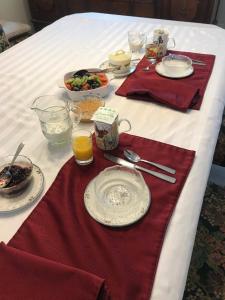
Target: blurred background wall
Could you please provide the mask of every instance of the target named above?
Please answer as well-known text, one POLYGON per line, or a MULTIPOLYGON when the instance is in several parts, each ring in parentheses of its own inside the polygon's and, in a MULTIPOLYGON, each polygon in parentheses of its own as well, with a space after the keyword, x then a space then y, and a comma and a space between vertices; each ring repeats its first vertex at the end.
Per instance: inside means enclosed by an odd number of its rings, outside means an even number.
POLYGON ((220 3, 217 15, 217 25, 224 28, 225 30, 225 0, 221 0, 220 3))
MULTIPOLYGON (((0 19, 22 22, 30 24, 31 22, 31 18, 29 10, 28 1, 26 0, 0 0, 0 19)), ((219 4, 217 12, 217 16, 211 21, 216 21, 218 26, 225 28, 225 0, 218 0, 214 2, 220 1, 219 2, 219 4)), ((63 1, 65 0, 60 0, 63 1)))
POLYGON ((31 19, 27 0, 0 0, 0 19, 8 20, 12 21, 16 21, 30 24, 30 19, 31 19))

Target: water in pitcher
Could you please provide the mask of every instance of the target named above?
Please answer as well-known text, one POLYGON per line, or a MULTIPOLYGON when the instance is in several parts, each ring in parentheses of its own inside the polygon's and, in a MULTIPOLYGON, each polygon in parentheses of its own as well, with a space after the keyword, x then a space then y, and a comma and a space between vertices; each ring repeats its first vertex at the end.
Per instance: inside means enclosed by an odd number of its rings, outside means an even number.
MULTIPOLYGON (((72 127, 71 124, 70 119, 66 118, 66 119, 59 120, 53 116, 54 117, 50 118, 47 122, 44 122, 40 120, 41 126, 42 131, 44 135, 48 140, 51 144, 59 144, 64 143, 70 140, 72 127)), ((49 108, 48 107, 48 111, 52 111, 53 113, 58 110, 58 107, 54 106, 49 108)))
POLYGON ((44 96, 37 98, 33 104, 32 108, 37 112, 41 126, 42 131, 44 135, 51 144, 62 144, 70 141, 72 129, 72 124, 67 107, 66 108, 65 103, 58 99, 53 96, 44 96))

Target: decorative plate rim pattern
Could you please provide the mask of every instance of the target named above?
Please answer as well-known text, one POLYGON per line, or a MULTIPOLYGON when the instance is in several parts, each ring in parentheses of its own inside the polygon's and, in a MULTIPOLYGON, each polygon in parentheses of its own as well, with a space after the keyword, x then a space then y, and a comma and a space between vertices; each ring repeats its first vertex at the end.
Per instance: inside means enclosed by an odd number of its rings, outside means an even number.
POLYGON ((128 217, 127 215, 115 217, 110 216, 110 212, 107 216, 107 206, 102 207, 104 211, 106 208, 105 214, 100 210, 96 208, 100 203, 101 206, 100 200, 99 203, 95 193, 95 184, 97 179, 99 175, 98 175, 89 182, 85 190, 84 195, 84 204, 86 209, 90 216, 98 222, 104 225, 114 227, 120 227, 130 225, 136 222, 142 218, 147 212, 150 206, 151 200, 151 193, 148 187, 143 178, 144 185, 140 191, 142 199, 137 203, 139 204, 138 211, 135 205, 135 200, 133 206, 129 207, 129 208, 133 209, 132 213, 128 217))

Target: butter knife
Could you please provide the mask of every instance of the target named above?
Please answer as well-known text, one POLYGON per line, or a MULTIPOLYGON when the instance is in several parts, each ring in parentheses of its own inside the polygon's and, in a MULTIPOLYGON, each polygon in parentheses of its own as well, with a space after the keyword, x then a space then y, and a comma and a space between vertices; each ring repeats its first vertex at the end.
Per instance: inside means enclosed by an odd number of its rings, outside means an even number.
POLYGON ((105 152, 104 157, 107 159, 117 164, 119 164, 132 169, 135 169, 146 172, 152 175, 153 176, 157 177, 170 183, 174 183, 176 182, 176 178, 170 176, 154 171, 147 169, 135 164, 129 162, 125 160, 110 154, 106 153, 105 152))

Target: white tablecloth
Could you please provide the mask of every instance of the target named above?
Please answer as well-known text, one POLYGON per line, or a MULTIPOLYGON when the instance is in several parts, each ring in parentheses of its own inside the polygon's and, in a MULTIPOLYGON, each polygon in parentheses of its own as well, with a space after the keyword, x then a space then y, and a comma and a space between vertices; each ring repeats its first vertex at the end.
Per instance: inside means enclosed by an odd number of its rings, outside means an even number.
MULTIPOLYGON (((215 54, 216 58, 215 65, 205 94, 203 103, 200 111, 193 110, 183 113, 156 104, 126 99, 115 95, 114 92, 124 79, 117 79, 112 81, 113 90, 106 100, 106 105, 117 109, 121 117, 128 118, 132 124, 132 134, 139 135, 196 151, 195 162, 181 194, 167 231, 160 258, 151 297, 152 300, 171 300, 182 299, 200 211, 221 121, 225 99, 225 87, 224 83, 225 65, 225 30, 212 25, 189 23, 152 19, 91 13, 68 15, 22 42, 4 52, 0 56, 0 144, 0 155, 12 154, 21 140, 26 144, 22 154, 29 156, 42 170, 45 176, 45 187, 43 193, 47 191, 60 168, 72 154, 70 147, 51 148, 42 134, 37 116, 30 109, 31 102, 38 96, 45 94, 54 94, 60 97, 66 97, 63 90, 57 86, 58 80, 62 78, 65 72, 86 67, 96 67, 107 58, 108 53, 120 49, 128 49, 127 33, 129 29, 145 30, 151 36, 153 28, 160 27, 167 28, 176 41, 176 50, 215 54)), ((34 206, 22 212, 12 215, 0 217, 0 240, 8 242, 30 213, 36 207, 34 206)))

